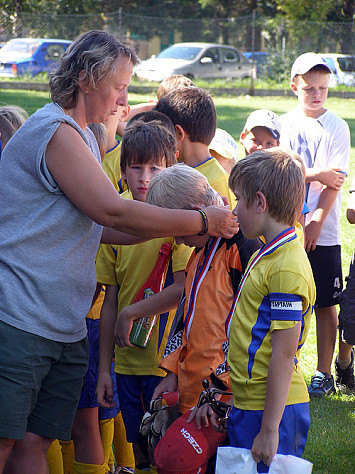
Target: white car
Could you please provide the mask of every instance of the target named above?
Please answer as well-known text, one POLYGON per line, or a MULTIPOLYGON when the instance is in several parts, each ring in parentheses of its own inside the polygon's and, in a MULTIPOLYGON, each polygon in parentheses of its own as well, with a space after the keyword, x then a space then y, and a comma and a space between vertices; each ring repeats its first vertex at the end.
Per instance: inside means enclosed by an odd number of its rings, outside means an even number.
POLYGON ((334 87, 339 84, 344 84, 347 86, 355 86, 355 56, 343 54, 331 53, 321 53, 322 56, 330 67, 333 73, 330 77, 330 87, 334 87))
POLYGON ((253 73, 252 68, 252 62, 246 58, 236 48, 226 45, 211 43, 188 42, 175 44, 160 52, 156 57, 152 56, 150 59, 143 61, 135 67, 134 72, 138 77, 147 80, 160 82, 171 75, 180 74, 188 77, 193 80, 196 79, 208 79, 223 78, 232 79, 236 78, 241 79, 251 77, 253 73))

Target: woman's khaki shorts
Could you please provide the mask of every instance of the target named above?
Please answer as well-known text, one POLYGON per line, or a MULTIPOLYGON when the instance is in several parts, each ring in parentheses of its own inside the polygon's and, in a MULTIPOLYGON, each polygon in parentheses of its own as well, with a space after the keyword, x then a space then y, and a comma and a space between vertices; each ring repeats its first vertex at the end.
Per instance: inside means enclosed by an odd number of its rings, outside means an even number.
POLYGON ((63 440, 69 440, 71 436, 71 428, 83 383, 83 379, 87 370, 88 351, 87 338, 74 343, 65 343, 53 341, 18 329, 0 321, 0 437, 12 439, 23 439, 26 431, 48 438, 57 438, 63 440))

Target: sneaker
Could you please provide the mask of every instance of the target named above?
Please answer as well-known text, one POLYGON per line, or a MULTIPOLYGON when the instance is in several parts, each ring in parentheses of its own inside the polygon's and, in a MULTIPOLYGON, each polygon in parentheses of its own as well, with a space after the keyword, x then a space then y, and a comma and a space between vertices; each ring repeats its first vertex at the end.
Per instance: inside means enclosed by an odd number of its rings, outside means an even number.
POLYGON ((336 358, 335 365, 335 375, 336 385, 339 390, 344 392, 348 391, 352 392, 355 391, 354 365, 354 349, 352 349, 351 354, 351 361, 349 365, 346 369, 341 369, 336 358))
POLYGON ((325 395, 329 395, 335 393, 334 380, 332 376, 328 376, 324 372, 316 371, 315 375, 311 377, 311 382, 308 388, 308 392, 310 397, 319 398, 325 395))
POLYGON ((132 468, 121 466, 119 466, 114 470, 114 474, 134 474, 134 468, 132 468))

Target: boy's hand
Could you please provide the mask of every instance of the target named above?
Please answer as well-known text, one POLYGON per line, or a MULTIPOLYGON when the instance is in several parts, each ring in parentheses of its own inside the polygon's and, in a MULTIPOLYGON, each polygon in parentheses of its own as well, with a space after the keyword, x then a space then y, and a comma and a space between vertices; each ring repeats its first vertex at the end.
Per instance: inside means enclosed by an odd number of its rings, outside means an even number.
POLYGON ((319 182, 324 185, 332 189, 339 191, 344 183, 346 176, 346 174, 342 172, 342 170, 338 168, 335 168, 331 169, 325 169, 319 172, 319 182))
POLYGON ((129 315, 126 310, 127 306, 126 308, 122 309, 117 318, 114 329, 114 339, 115 343, 120 347, 133 347, 129 340, 129 336, 132 328, 134 318, 129 315))
POLYGON ((251 453, 254 459, 257 463, 264 462, 269 467, 276 453, 279 442, 279 437, 278 430, 272 431, 265 433, 261 430, 258 435, 254 439, 253 444, 251 449, 251 453))
POLYGON ((239 225, 236 220, 236 217, 233 215, 231 210, 227 207, 210 206, 203 209, 206 214, 208 221, 208 234, 212 236, 222 237, 228 239, 233 237, 239 230, 239 225))
POLYGON ((154 391, 152 396, 152 400, 154 400, 160 397, 163 393, 168 392, 172 392, 176 391, 178 387, 177 380, 177 375, 171 372, 168 372, 167 374, 162 380, 156 387, 154 391))
POLYGON ((205 403, 199 407, 194 407, 191 411, 189 417, 187 421, 189 423, 196 419, 196 426, 199 431, 201 428, 202 422, 205 427, 209 427, 209 421, 214 412, 213 411, 211 407, 206 403, 205 403))
POLYGON ((110 372, 106 372, 104 373, 99 373, 97 386, 96 390, 97 400, 102 407, 111 408, 116 406, 116 404, 113 400, 113 385, 112 378, 110 372))
POLYGON ((312 221, 306 225, 305 230, 305 249, 307 253, 311 250, 315 250, 320 233, 321 232, 322 224, 316 221, 312 221))

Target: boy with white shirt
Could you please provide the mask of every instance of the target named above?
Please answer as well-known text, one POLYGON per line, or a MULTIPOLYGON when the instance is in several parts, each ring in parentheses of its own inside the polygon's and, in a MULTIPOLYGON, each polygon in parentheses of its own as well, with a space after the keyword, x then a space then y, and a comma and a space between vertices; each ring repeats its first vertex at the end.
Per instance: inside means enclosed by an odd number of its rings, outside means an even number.
POLYGON ((306 167, 306 201, 310 211, 306 218, 305 245, 313 271, 317 289, 316 311, 318 365, 309 387, 310 397, 319 397, 335 392, 331 368, 337 331, 337 318, 336 305, 342 289, 341 254, 340 243, 340 222, 341 200, 340 189, 348 172, 350 153, 350 137, 349 128, 345 121, 324 108, 328 90, 330 68, 320 54, 306 53, 298 57, 292 66, 291 75, 291 89, 298 98, 298 107, 281 117, 281 147, 287 147, 297 152, 302 158, 306 167))

